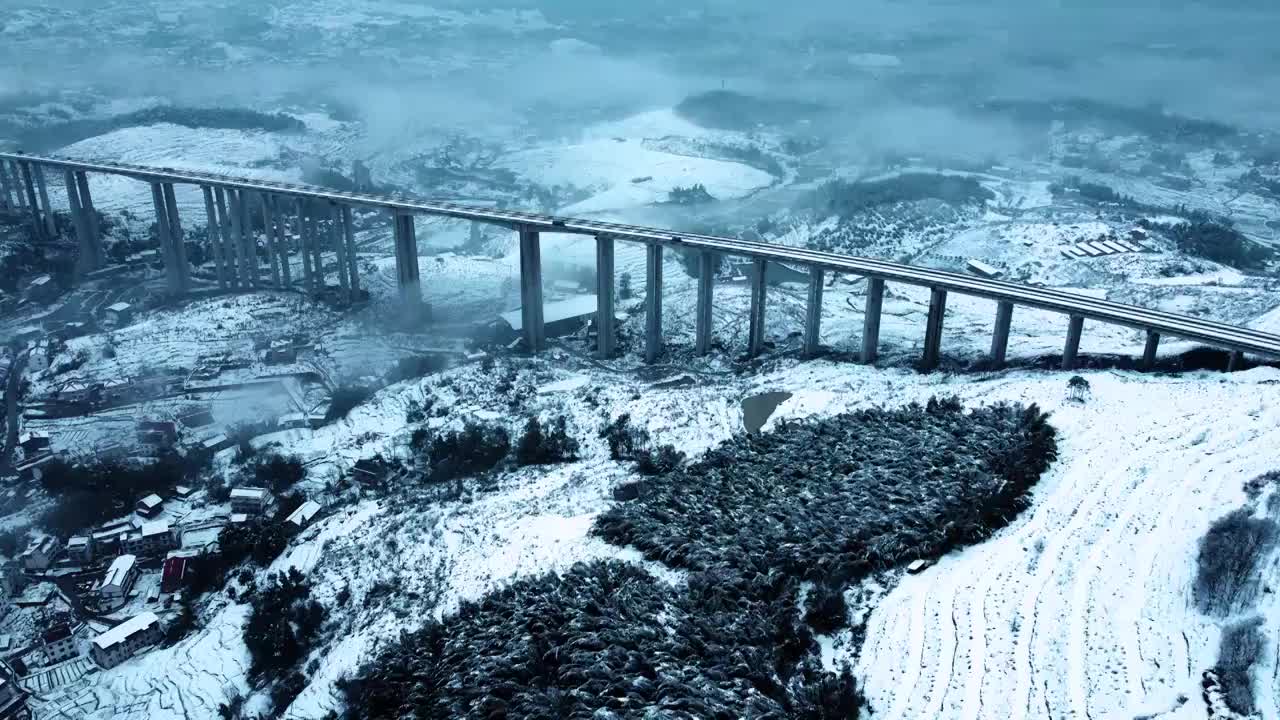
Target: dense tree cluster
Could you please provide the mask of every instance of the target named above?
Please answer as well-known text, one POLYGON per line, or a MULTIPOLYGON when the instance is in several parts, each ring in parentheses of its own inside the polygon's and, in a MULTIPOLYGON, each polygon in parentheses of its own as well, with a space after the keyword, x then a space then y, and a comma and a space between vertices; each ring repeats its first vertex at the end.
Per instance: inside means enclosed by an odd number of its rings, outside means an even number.
POLYGON ((677 186, 672 188, 668 194, 668 202, 673 204, 684 205, 695 205, 714 201, 715 199, 707 190, 704 184, 698 183, 688 187, 677 186))
POLYGON ((334 389, 329 406, 326 412, 325 421, 330 422, 346 418, 354 408, 366 402, 373 394, 373 389, 363 385, 344 385, 334 389))
POLYGON ((517 463, 522 466, 555 464, 577 460, 580 443, 567 432, 567 420, 563 415, 544 425, 537 417, 531 417, 527 422, 524 431, 517 444, 515 454, 517 463))
POLYGON ((273 692, 277 711, 281 711, 305 685, 305 680, 298 682, 298 668, 313 647, 320 629, 327 617, 326 608, 310 597, 311 585, 295 567, 286 572, 272 575, 264 586, 248 598, 252 608, 244 630, 244 640, 250 655, 250 676, 277 679, 288 692, 279 695, 273 692))
POLYGON ((108 117, 81 118, 60 124, 43 123, 23 129, 18 145, 34 152, 56 148, 90 137, 106 134, 117 129, 166 123, 191 128, 207 128, 253 130, 273 132, 305 131, 305 124, 296 118, 282 113, 262 113, 246 109, 226 108, 199 108, 172 106, 159 106, 108 117))
POLYGON ((267 488, 274 494, 282 494, 304 479, 306 474, 305 468, 299 458, 295 456, 286 456, 275 453, 257 458, 252 467, 253 482, 259 487, 267 488))
POLYGON ((419 718, 651 718, 856 718, 860 701, 851 673, 831 674, 822 669, 816 643, 779 576, 751 582, 774 587, 772 595, 732 575, 694 573, 685 588, 672 588, 633 564, 610 561, 576 566, 566 573, 522 580, 475 603, 464 604, 456 615, 405 635, 344 686, 348 718, 388 719, 419 718))
POLYGON ((1170 232, 1179 249, 1185 253, 1241 269, 1260 269, 1273 258, 1273 251, 1246 238, 1227 221, 1215 219, 1203 213, 1192 213, 1188 222, 1174 226, 1170 232))
POLYGON ((881 206, 932 199, 955 205, 981 203, 995 197, 994 193, 983 186, 974 177, 923 173, 905 173, 881 180, 851 182, 839 180, 829 182, 818 188, 815 203, 819 210, 846 218, 881 206))
POLYGON ((42 517, 42 525, 52 532, 64 537, 132 512, 135 504, 140 498, 152 493, 165 493, 198 471, 200 467, 175 454, 165 454, 152 463, 105 462, 92 464, 74 464, 58 459, 46 463, 40 483, 55 500, 55 505, 42 517))
POLYGON ((619 505, 599 518, 595 532, 613 544, 636 547, 651 559, 692 571, 726 567, 747 577, 774 574, 841 587, 873 570, 940 555, 959 545, 982 540, 1011 520, 1027 503, 1027 493, 1056 455, 1055 431, 1037 406, 996 405, 966 412, 957 400, 930 401, 926 408, 915 404, 899 409, 870 409, 830 418, 780 423, 774 433, 741 436, 709 452, 699 463, 660 474, 648 482, 638 501, 619 505))
POLYGON ((265 567, 281 554, 288 545, 289 537, 285 527, 279 523, 267 523, 256 521, 251 522, 227 524, 219 533, 219 545, 221 552, 221 557, 227 568, 233 567, 250 558, 255 564, 265 567))
POLYGON ((686 456, 670 444, 655 446, 647 430, 631 425, 629 414, 624 413, 605 425, 598 435, 608 443, 611 459, 636 461, 636 470, 645 475, 656 475, 674 470, 684 462, 686 456))
POLYGON ((428 439, 424 437, 419 439, 425 450, 425 458, 429 466, 428 479, 433 482, 442 482, 485 472, 494 468, 506 458, 511 448, 509 432, 503 428, 469 423, 460 431, 447 433, 428 439))

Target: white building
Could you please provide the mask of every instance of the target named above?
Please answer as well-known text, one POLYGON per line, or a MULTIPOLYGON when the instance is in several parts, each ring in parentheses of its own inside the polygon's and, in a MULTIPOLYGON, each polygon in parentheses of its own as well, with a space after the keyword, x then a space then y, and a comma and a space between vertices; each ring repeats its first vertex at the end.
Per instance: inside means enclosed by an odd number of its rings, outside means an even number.
POLYGON ((68 558, 74 562, 82 565, 90 563, 93 557, 93 549, 92 538, 88 536, 74 536, 69 539, 66 548, 68 558))
POLYGON ((55 623, 43 631, 41 635, 45 657, 50 664, 58 663, 79 655, 79 649, 70 623, 63 620, 55 623))
POLYGON ((24 568, 29 571, 40 571, 47 570, 52 563, 57 551, 57 542, 54 538, 47 536, 32 541, 24 552, 19 556, 24 568))
POLYGON ((116 602, 123 602, 136 579, 137 573, 137 560, 135 555, 127 554, 118 557, 112 562, 98 588, 98 592, 103 599, 116 602))
POLYGON ((145 517, 153 517, 158 514, 161 510, 163 502, 162 498, 156 494, 151 494, 138 501, 135 511, 139 515, 145 517))
POLYGON ((287 517, 286 522, 300 528, 305 528, 311 521, 322 507, 316 502, 308 500, 301 505, 287 517))
POLYGON ((144 612, 94 638, 91 647, 91 654, 100 667, 107 669, 113 668, 134 655, 140 648, 158 643, 163 638, 163 629, 158 617, 153 612, 144 612))
POLYGON ((143 524, 138 532, 129 532, 122 540, 122 548, 124 552, 136 555, 157 555, 172 549, 176 549, 180 545, 179 534, 173 529, 167 521, 158 521, 143 524))
POLYGON ((117 302, 107 307, 105 312, 104 323, 107 327, 119 327, 127 324, 132 320, 133 314, 133 309, 130 304, 123 302, 117 302))
POLYGON ((260 514, 265 510, 269 502, 270 495, 266 489, 253 487, 233 488, 230 497, 232 513, 240 513, 253 515, 260 514))

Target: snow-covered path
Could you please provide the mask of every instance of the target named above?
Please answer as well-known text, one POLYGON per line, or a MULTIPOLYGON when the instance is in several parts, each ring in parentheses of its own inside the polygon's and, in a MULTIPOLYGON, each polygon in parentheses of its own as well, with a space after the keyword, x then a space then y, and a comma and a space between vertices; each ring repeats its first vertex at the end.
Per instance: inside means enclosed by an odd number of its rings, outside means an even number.
POLYGON ((1203 717, 1197 682, 1216 657, 1218 631, 1188 604, 1198 540, 1213 520, 1243 503, 1242 482, 1275 467, 1280 455, 1280 398, 1272 371, 1262 371, 1215 382, 1207 377, 1153 380, 1126 373, 1089 375, 1093 396, 1086 404, 1056 403, 1014 377, 954 387, 969 402, 1021 398, 1050 405, 1060 436, 1060 458, 1035 491, 1033 507, 1013 525, 989 541, 946 558, 921 575, 905 578, 872 613, 859 667, 868 698, 880 716, 890 718, 1105 718, 1173 710, 1181 693, 1190 699, 1176 716, 1203 717))

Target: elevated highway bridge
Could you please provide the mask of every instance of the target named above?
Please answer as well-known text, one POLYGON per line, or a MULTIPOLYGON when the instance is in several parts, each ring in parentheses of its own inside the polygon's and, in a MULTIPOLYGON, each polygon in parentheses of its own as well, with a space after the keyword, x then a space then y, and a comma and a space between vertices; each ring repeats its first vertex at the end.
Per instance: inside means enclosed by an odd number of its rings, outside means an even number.
POLYGON ((748 350, 752 356, 763 352, 768 262, 782 262, 810 273, 803 349, 807 355, 817 354, 825 272, 864 276, 868 283, 862 343, 862 361, 876 361, 885 282, 928 287, 932 293, 921 366, 930 370, 940 362, 942 330, 948 293, 988 298, 997 302, 990 352, 994 364, 1004 363, 1014 307, 1023 306, 1061 313, 1069 318, 1062 363, 1067 370, 1075 366, 1084 320, 1130 327, 1147 333, 1142 365, 1153 365, 1162 338, 1177 337, 1230 351, 1232 366, 1238 366, 1245 352, 1280 359, 1280 336, 1229 324, 1098 299, 1063 291, 880 260, 702 234, 405 197, 354 192, 181 170, 0 152, 0 206, 29 212, 34 231, 45 236, 56 232, 45 173, 61 173, 67 190, 68 208, 80 245, 81 271, 99 269, 105 260, 93 213, 89 174, 125 176, 151 185, 170 293, 181 295, 191 286, 173 185, 192 185, 202 189, 218 283, 227 288, 285 287, 300 284, 307 290, 325 286, 325 252, 333 257, 340 288, 352 294, 359 290, 351 211, 356 208, 386 211, 394 230, 398 281, 405 312, 413 312, 422 305, 414 221, 415 216, 449 217, 504 227, 518 234, 521 257, 522 330, 527 347, 535 353, 545 346, 540 249, 542 232, 593 237, 597 249, 598 351, 604 357, 614 353, 614 243, 621 240, 646 246, 646 360, 656 361, 662 346, 661 324, 663 251, 672 247, 699 252, 696 348, 700 354, 710 351, 715 253, 750 259, 751 295, 748 350), (249 216, 261 211, 266 262, 258 257, 257 219, 249 216), (302 255, 303 278, 291 278, 288 257, 302 255), (291 241, 290 225, 297 230, 297 243, 291 241))

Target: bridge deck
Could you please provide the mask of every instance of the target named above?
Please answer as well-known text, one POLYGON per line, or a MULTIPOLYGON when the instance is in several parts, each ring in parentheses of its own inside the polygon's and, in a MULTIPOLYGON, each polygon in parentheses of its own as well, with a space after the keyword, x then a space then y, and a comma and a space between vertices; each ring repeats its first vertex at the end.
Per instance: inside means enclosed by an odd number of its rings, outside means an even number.
POLYGON ((103 161, 86 161, 0 152, 0 159, 29 162, 55 168, 126 176, 147 182, 190 184, 254 191, 406 213, 449 217, 535 231, 612 237, 623 240, 715 251, 731 255, 777 261, 944 290, 1013 303, 1205 343, 1233 350, 1280 357, 1280 336, 1233 325, 1082 296, 1062 290, 1037 287, 899 263, 736 239, 684 233, 663 229, 471 206, 451 202, 331 190, 317 187, 235 177, 192 171, 137 166, 103 161))

